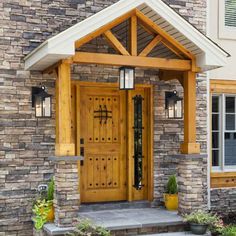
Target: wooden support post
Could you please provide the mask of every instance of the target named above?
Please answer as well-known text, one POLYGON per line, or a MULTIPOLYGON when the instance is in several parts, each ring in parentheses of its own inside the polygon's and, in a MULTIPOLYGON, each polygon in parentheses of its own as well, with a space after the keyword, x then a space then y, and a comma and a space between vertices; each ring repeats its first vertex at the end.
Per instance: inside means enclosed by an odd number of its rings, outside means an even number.
POLYGON ((67 61, 62 61, 58 67, 58 77, 56 83, 56 143, 55 152, 56 156, 75 156, 75 145, 72 141, 71 126, 72 121, 71 104, 71 72, 70 63, 67 61))
POLYGON ((181 146, 181 153, 184 154, 199 154, 200 152, 200 145, 196 143, 196 73, 195 73, 191 71, 187 71, 189 72, 184 72, 184 142, 181 146))
POLYGON ((131 51, 131 55, 133 56, 137 56, 137 49, 138 51, 137 46, 138 48, 137 44, 138 43, 137 40, 138 42, 137 36, 137 18, 136 16, 132 16, 131 19, 131 32, 130 39, 131 51))

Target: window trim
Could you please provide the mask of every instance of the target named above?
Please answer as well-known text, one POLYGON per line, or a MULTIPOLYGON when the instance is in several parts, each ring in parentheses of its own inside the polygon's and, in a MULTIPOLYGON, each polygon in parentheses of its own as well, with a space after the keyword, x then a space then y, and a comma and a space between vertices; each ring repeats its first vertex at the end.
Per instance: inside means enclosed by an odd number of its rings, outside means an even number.
MULTIPOLYGON (((219 97, 219 136, 220 134, 219 143, 219 166, 212 166, 212 152, 213 148, 212 141, 212 113, 212 107, 211 110, 211 169, 213 173, 220 172, 236 172, 236 165, 234 166, 226 166, 225 163, 225 132, 227 132, 226 127, 225 121, 226 113, 225 103, 227 95, 229 97, 234 97, 235 99, 235 115, 236 113, 236 94, 222 93, 212 93, 211 96, 211 105, 212 103, 212 97, 215 96, 219 97)), ((235 122, 236 124, 236 119, 235 122)))
POLYGON ((232 39, 230 40, 236 39, 236 27, 226 26, 225 23, 225 0, 218 0, 218 4, 219 18, 219 38, 222 39, 232 39))

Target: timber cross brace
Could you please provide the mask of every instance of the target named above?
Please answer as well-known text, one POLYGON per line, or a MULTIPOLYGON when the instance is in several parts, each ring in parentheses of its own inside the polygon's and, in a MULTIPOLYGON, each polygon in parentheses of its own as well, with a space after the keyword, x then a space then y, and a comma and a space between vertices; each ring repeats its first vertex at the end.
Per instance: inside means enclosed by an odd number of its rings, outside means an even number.
POLYGON ((56 89, 56 106, 57 110, 56 117, 56 132, 57 136, 56 145, 56 155, 75 155, 75 145, 72 141, 71 126, 71 73, 70 68, 71 64, 96 64, 114 66, 126 66, 150 68, 160 69, 160 79, 167 80, 178 79, 184 88, 184 142, 181 146, 181 153, 186 154, 193 154, 200 153, 200 145, 196 143, 196 73, 201 71, 196 65, 196 57, 190 52, 175 39, 149 18, 136 8, 122 16, 121 16, 93 32, 87 35, 75 42, 75 55, 56 64, 46 69, 43 73, 53 73, 57 76, 56 89), (83 52, 79 49, 84 45, 101 36, 103 36, 116 52, 116 54, 83 52), (113 29, 124 22, 130 22, 127 28, 128 41, 124 47, 124 42, 120 41, 116 36, 113 29), (173 59, 152 57, 150 55, 153 50, 160 44, 170 51, 176 56, 173 59), (142 27, 150 36, 150 42, 142 48, 139 47, 138 36, 138 27, 142 27))

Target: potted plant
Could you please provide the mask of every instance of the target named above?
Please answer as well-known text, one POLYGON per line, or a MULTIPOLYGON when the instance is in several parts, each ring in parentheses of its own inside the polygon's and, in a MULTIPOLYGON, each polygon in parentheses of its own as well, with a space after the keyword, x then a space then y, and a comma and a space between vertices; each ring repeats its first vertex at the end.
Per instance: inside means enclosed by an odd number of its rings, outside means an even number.
POLYGON ((33 207, 32 211, 33 211, 34 216, 32 219, 34 223, 34 235, 38 235, 39 236, 43 235, 42 230, 45 223, 48 222, 48 213, 50 212, 51 208, 51 206, 52 202, 44 199, 42 200, 37 200, 33 207))
POLYGON ((50 207, 50 211, 48 213, 47 218, 48 222, 53 222, 55 217, 53 202, 54 196, 54 181, 52 177, 48 185, 47 195, 46 199, 48 202, 50 207))
POLYGON ((70 236, 111 236, 111 232, 106 229, 100 226, 97 226, 93 224, 90 220, 86 219, 78 219, 78 224, 77 224, 75 229, 73 233, 68 233, 65 235, 70 236))
POLYGON ((209 227, 210 232, 211 231, 212 236, 218 236, 222 235, 222 233, 224 229, 224 224, 223 220, 219 217, 216 216, 216 219, 214 223, 213 221, 209 227))
POLYGON ((175 174, 174 176, 173 174, 171 177, 170 175, 167 185, 167 190, 165 194, 164 195, 164 200, 166 209, 172 211, 176 211, 178 208, 178 187, 175 174))
POLYGON ((54 191, 54 181, 55 180, 51 179, 48 185, 47 191, 42 191, 33 205, 32 211, 33 213, 33 217, 32 219, 34 223, 34 234, 37 235, 41 235, 42 233, 42 229, 45 223, 54 221, 54 209, 53 205, 54 191))
POLYGON ((189 223, 190 224, 190 228, 193 234, 198 235, 204 235, 206 232, 209 226, 216 222, 218 219, 216 215, 213 215, 204 211, 199 210, 188 215, 185 215, 184 217, 184 221, 189 223))

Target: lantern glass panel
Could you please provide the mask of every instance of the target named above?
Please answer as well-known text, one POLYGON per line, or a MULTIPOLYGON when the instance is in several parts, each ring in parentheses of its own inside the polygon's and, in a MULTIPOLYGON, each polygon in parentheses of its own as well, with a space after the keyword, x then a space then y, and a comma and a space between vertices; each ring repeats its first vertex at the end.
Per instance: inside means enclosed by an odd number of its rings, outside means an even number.
POLYGON ((130 68, 127 68, 125 72, 126 86, 127 89, 133 89, 134 85, 134 69, 130 68))
POLYGON ((36 117, 42 117, 43 113, 42 115, 42 99, 41 98, 36 96, 35 99, 35 113, 36 117))
POLYGON ((120 68, 120 89, 125 89, 125 71, 123 67, 121 70, 120 68))
POLYGON ((175 117, 178 118, 182 118, 182 101, 180 100, 181 101, 177 101, 175 105, 175 117))
POLYGON ((51 115, 51 97, 46 97, 43 102, 43 116, 46 117, 50 117, 51 115))
POLYGON ((174 118, 175 116, 175 105, 174 100, 169 100, 168 105, 168 117, 170 118, 174 118))

